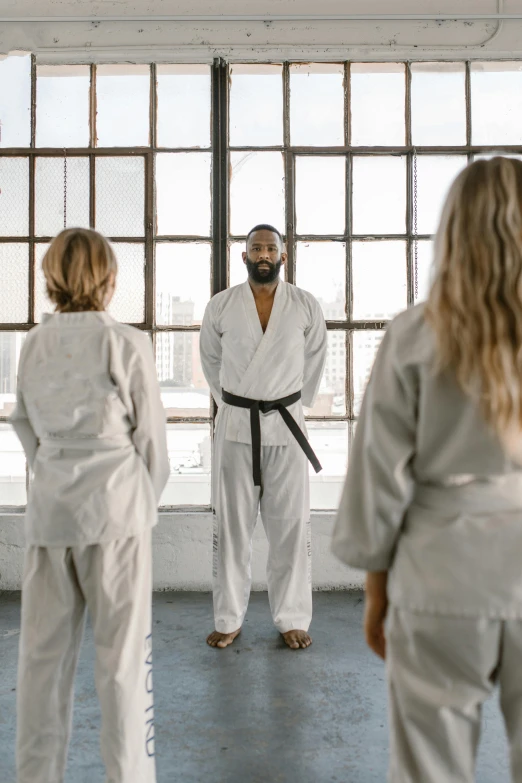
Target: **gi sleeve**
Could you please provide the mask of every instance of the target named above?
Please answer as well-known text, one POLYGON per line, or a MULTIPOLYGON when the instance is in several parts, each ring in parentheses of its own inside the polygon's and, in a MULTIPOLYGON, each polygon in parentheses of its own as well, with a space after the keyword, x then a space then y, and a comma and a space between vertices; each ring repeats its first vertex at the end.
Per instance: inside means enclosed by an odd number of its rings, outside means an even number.
POLYGON ((415 381, 407 378, 395 356, 392 324, 384 337, 377 355, 365 395, 350 456, 349 468, 334 528, 332 551, 337 557, 350 566, 371 571, 384 571, 389 569, 392 563, 405 512, 411 500, 413 489, 411 463, 415 452, 417 396, 415 381))
POLYGON ((39 443, 37 436, 30 422, 24 401, 21 386, 21 380, 19 375, 17 387, 16 405, 14 410, 9 418, 9 421, 13 427, 22 445, 30 468, 32 469, 33 467, 39 443))
POLYGON ((319 389, 327 357, 327 330, 323 312, 317 300, 313 299, 312 304, 311 322, 305 332, 305 351, 304 372, 302 394, 302 404, 309 408, 313 406, 319 389))
POLYGON ((166 434, 166 417, 161 399, 155 364, 150 340, 144 335, 139 335, 129 373, 129 391, 134 411, 134 428, 132 432, 132 439, 136 449, 145 462, 153 484, 158 504, 162 493, 170 474, 166 434))
POLYGON ((216 324, 211 301, 207 306, 202 323, 200 335, 200 353, 202 369, 216 404, 219 406, 222 402, 220 378, 221 362, 222 358, 221 335, 216 324))

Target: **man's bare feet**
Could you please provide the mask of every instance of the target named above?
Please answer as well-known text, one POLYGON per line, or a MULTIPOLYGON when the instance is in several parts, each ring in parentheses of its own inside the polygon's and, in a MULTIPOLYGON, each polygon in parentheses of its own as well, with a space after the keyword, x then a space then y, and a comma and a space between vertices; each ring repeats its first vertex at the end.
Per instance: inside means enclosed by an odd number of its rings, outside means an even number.
POLYGON ((223 649, 230 645, 237 637, 240 633, 241 629, 239 629, 229 634, 222 633, 215 631, 210 634, 207 639, 207 644, 212 647, 217 647, 223 649))
POLYGON ((292 649, 304 649, 308 647, 312 644, 312 640, 308 633, 301 630, 292 630, 281 634, 286 644, 292 649))

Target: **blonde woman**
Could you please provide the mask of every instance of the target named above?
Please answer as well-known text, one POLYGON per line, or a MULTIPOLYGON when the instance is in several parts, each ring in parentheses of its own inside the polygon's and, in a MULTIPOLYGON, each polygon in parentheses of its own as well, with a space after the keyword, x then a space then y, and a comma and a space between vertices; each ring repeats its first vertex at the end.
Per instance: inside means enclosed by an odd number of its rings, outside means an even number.
POLYGON ((151 632, 151 527, 157 523, 157 504, 169 473, 164 416, 149 338, 134 328, 117 323, 105 312, 115 289, 117 266, 112 249, 103 237, 92 230, 70 229, 62 232, 51 244, 42 262, 49 296, 57 308, 28 334, 20 358, 16 409, 10 419, 24 447, 33 476, 25 519, 26 544, 18 678, 17 783, 63 783, 72 712, 73 682, 87 608, 91 614, 96 650, 96 684, 102 712, 101 748, 109 783, 155 783, 151 632))
POLYGON ((522 783, 522 352, 522 162, 500 157, 472 164, 458 176, 449 193, 436 240, 436 273, 428 302, 402 313, 389 325, 377 357, 363 403, 334 534, 334 551, 346 564, 368 571, 364 630, 370 648, 388 663, 391 755, 389 780, 393 783, 469 783, 473 781, 482 705, 498 684, 510 747, 513 782, 522 783))

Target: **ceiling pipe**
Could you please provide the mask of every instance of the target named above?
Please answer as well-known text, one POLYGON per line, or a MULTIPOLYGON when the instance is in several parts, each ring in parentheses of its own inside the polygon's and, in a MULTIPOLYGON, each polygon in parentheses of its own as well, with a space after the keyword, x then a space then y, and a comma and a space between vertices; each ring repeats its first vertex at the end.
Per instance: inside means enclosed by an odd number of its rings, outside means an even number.
POLYGON ((436 22, 445 21, 509 21, 522 20, 522 13, 499 13, 487 14, 468 14, 328 14, 316 15, 310 14, 264 15, 159 15, 119 16, 62 16, 0 17, 0 23, 43 23, 78 22, 89 23, 116 22, 218 22, 254 22, 275 23, 279 22, 362 21, 376 22, 385 21, 432 21, 436 22))

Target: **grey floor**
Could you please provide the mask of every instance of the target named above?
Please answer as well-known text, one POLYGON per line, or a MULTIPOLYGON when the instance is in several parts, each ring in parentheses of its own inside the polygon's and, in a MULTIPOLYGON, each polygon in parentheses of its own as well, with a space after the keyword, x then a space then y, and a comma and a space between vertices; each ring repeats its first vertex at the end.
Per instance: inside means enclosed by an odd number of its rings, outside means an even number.
MULTIPOLYGON (((361 593, 316 593, 313 628, 314 645, 307 651, 293 652, 285 648, 272 626, 265 593, 253 594, 244 631, 235 645, 224 651, 211 650, 203 643, 207 632, 212 628, 211 597, 200 593, 161 593, 154 596, 154 673, 158 783, 295 783, 384 783, 387 758, 386 697, 383 665, 366 650, 360 629, 363 599, 361 593)), ((88 627, 77 677, 75 720, 66 783, 103 783, 103 771, 98 748, 99 714, 93 680, 93 641, 88 627)), ((0 593, 0 783, 14 783, 15 692, 20 602, 20 594, 0 593)), ((478 783, 509 783, 505 736, 496 699, 486 706, 477 778, 478 783)))

